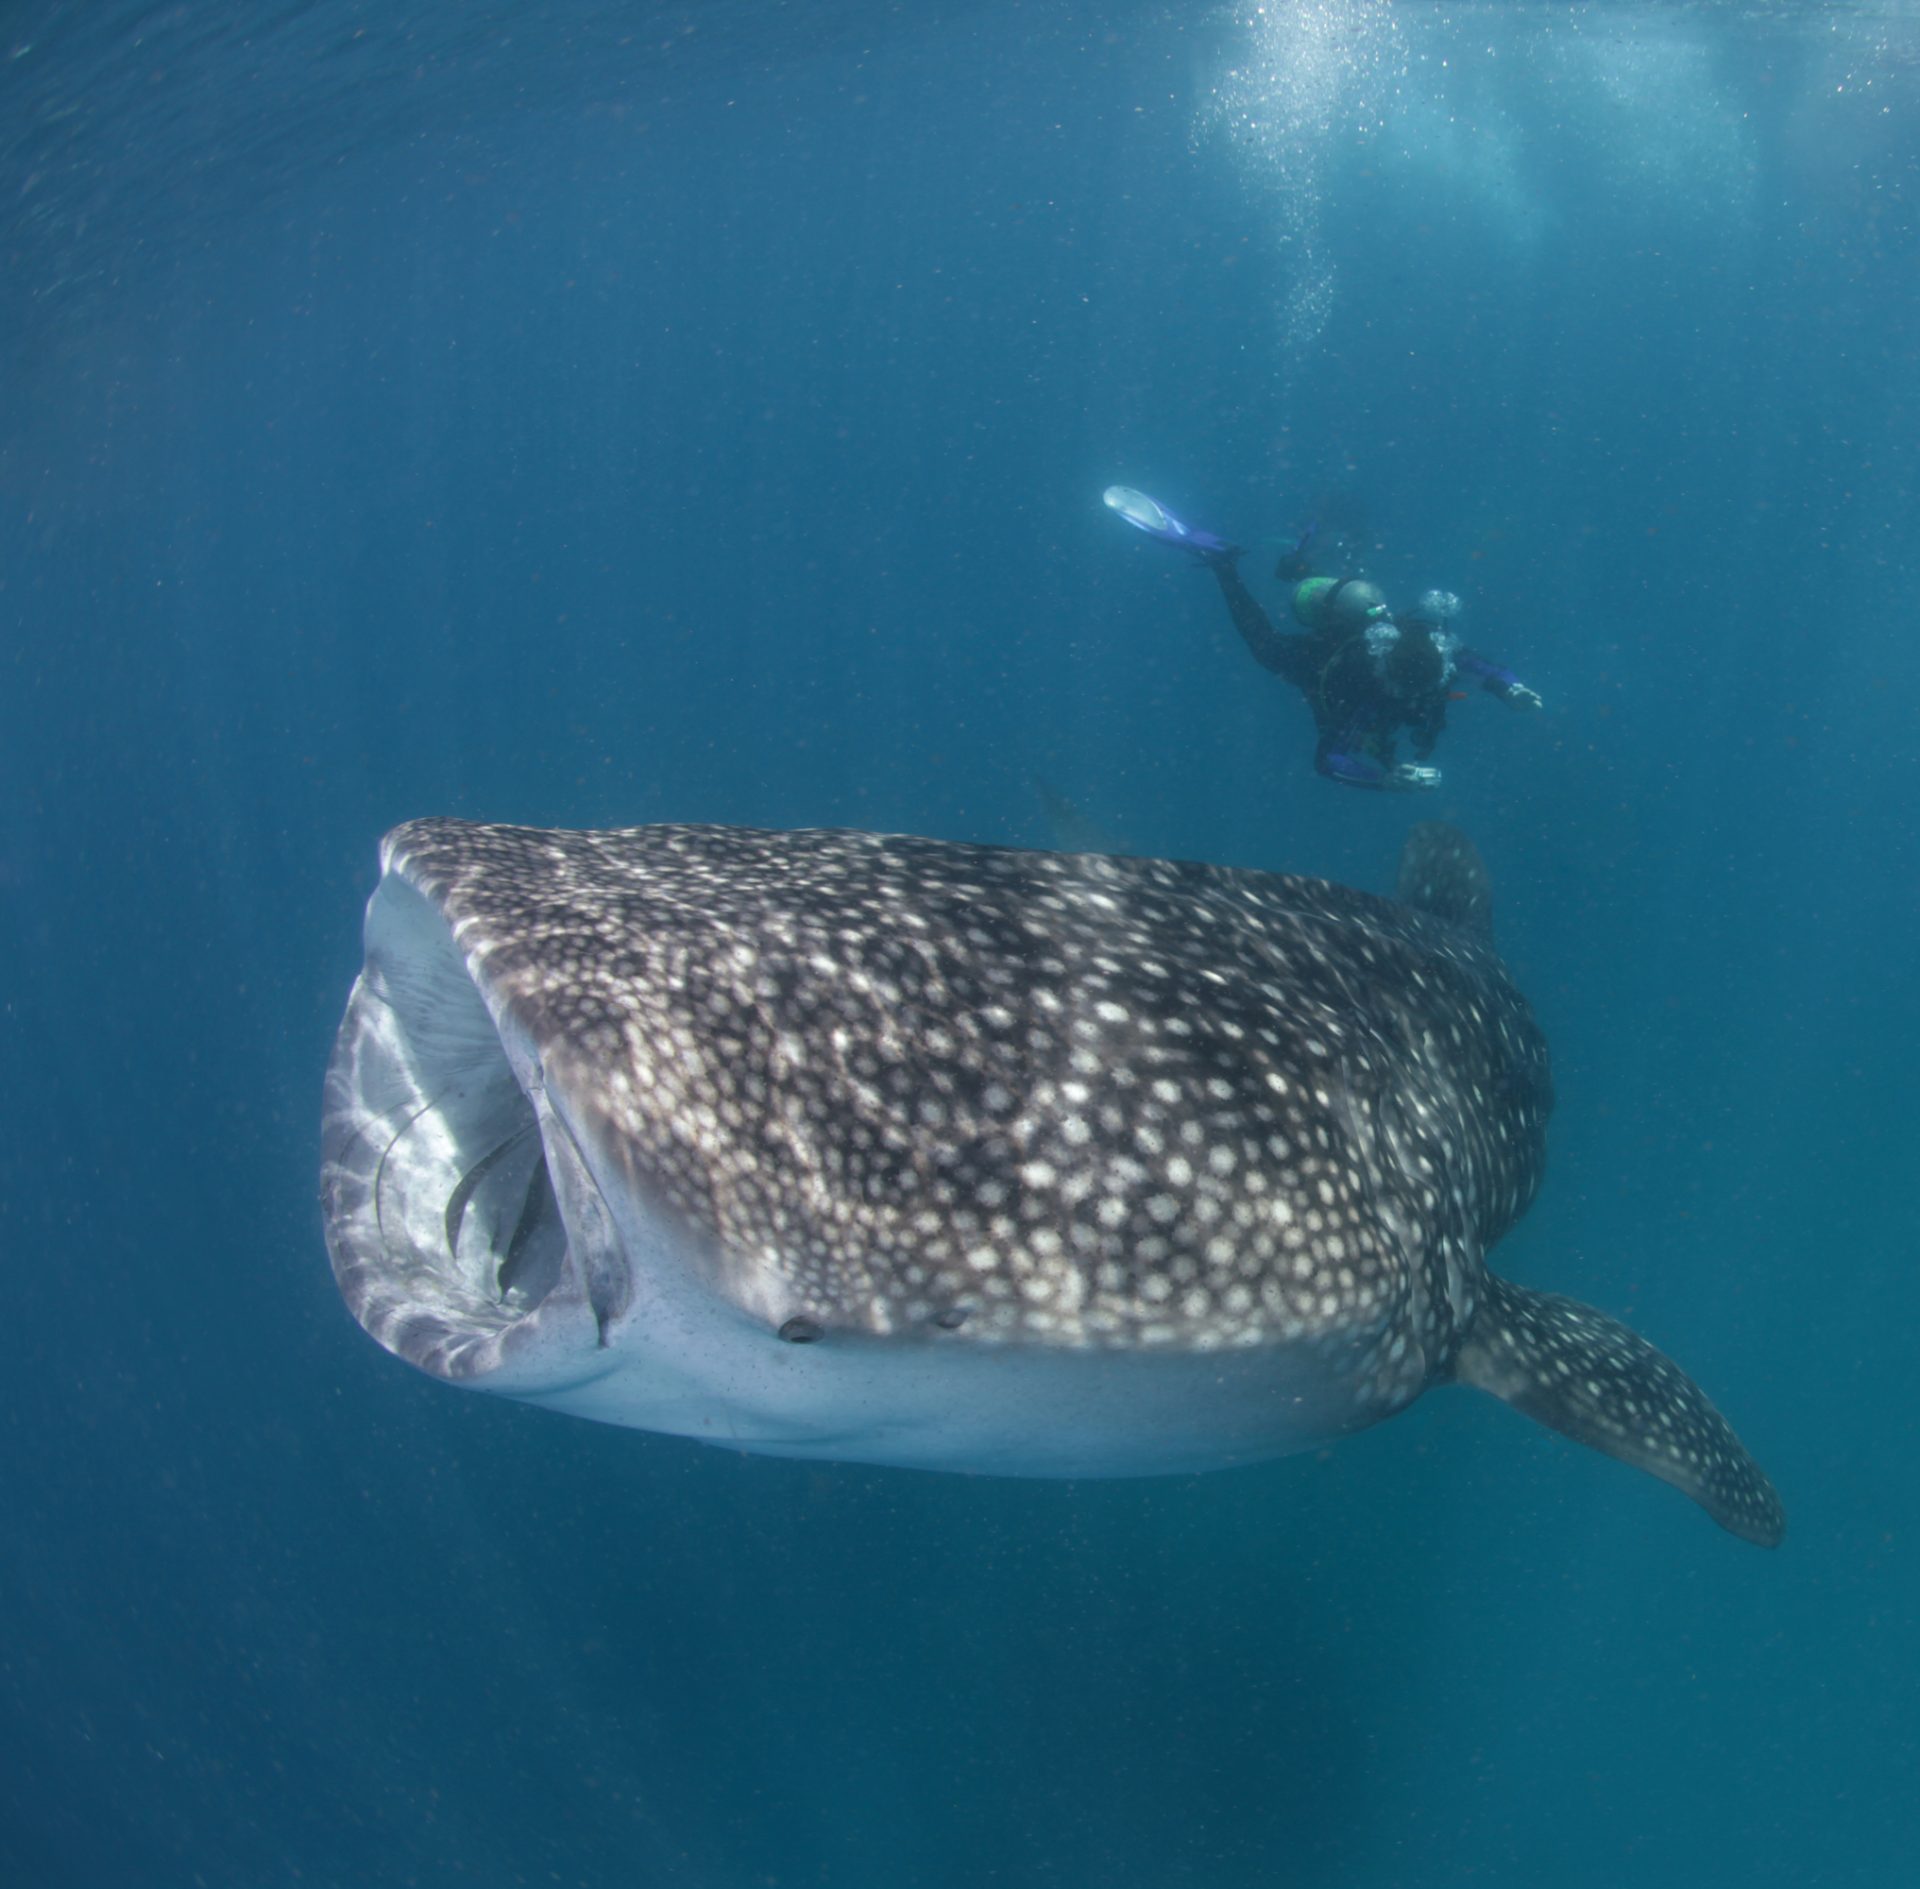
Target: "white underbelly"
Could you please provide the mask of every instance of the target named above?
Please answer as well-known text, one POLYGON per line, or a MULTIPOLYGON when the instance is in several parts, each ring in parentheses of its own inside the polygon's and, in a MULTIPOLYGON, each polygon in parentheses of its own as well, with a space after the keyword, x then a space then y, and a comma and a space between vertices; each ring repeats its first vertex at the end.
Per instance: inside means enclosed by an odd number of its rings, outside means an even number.
POLYGON ((1356 1393, 1351 1372, 1309 1346, 1260 1347, 1195 1353, 1042 1349, 1029 1345, 833 1334, 811 1344, 787 1344, 723 1304, 711 1304, 705 1316, 665 1318, 643 1307, 608 1331, 599 1375, 562 1387, 507 1392, 568 1414, 764 1454, 849 1460, 929 1469, 1039 1477, 1113 1477, 1189 1472, 1261 1460, 1316 1446, 1388 1414, 1356 1393))

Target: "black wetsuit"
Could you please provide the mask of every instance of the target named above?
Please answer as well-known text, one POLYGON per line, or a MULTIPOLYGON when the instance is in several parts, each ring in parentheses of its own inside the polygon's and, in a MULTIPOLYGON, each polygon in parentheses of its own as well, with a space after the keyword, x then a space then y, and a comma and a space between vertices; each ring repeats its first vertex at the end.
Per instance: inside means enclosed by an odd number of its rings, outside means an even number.
MULTIPOLYGON (((1316 722, 1315 768, 1323 775, 1348 785, 1377 788, 1387 785, 1394 771, 1396 735, 1404 728, 1419 761, 1430 755, 1444 727, 1449 696, 1444 684, 1410 701, 1386 688, 1368 654, 1365 627, 1343 622, 1298 634, 1280 634, 1242 580, 1230 555, 1210 559, 1237 630, 1258 663, 1303 691, 1316 722)), ((1504 698, 1518 684, 1515 674, 1457 645, 1451 652, 1456 669, 1504 698)))

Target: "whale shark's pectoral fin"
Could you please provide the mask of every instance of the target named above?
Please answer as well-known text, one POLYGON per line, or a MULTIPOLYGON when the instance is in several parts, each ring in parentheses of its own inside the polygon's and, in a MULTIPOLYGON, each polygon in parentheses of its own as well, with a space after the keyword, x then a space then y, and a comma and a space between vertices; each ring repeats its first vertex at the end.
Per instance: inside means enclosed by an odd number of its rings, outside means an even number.
POLYGON ((1486 1390, 1542 1424, 1676 1485, 1730 1532, 1764 1546, 1776 1546, 1784 1535, 1784 1510, 1772 1485, 1724 1419, 1685 1372, 1626 1326, 1578 1301, 1526 1289, 1489 1274, 1479 1310, 1455 1364, 1455 1380, 1486 1390))

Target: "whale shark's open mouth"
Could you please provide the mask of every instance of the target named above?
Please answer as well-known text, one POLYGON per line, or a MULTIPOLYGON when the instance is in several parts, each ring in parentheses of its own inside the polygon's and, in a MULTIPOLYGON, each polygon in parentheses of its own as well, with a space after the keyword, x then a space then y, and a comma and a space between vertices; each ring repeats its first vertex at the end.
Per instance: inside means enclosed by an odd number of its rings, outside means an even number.
POLYGON ((592 1349, 624 1297, 617 1242, 594 1178, 570 1126, 549 1101, 537 1057, 497 1024, 442 915, 401 877, 389 875, 368 910, 366 967, 354 991, 329 1071, 323 1133, 323 1195, 330 1247, 339 1284, 357 1318, 390 1350, 442 1378, 465 1380, 506 1370, 516 1389, 557 1372, 561 1382, 577 1382, 592 1365, 577 1354, 592 1349))

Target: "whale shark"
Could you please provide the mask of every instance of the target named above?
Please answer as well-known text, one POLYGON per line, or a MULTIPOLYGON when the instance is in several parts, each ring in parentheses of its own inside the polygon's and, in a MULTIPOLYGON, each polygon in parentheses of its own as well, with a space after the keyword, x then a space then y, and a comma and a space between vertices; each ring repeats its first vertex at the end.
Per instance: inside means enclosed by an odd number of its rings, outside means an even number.
POLYGON ((1146 858, 1028 851, 868 832, 677 825, 571 832, 424 818, 388 834, 364 926, 365 954, 326 1075, 322 1146, 324 1235, 345 1304, 380 1345, 433 1377, 601 1421, 769 1454, 1022 1476, 1111 1477, 1208 1470, 1312 1449, 1404 1410, 1432 1386, 1462 1383, 1681 1489, 1736 1536, 1777 1544, 1785 1518, 1770 1482, 1696 1383, 1647 1341, 1597 1308, 1504 1280, 1485 1261, 1540 1189, 1552 1088, 1545 1038, 1494 949, 1487 870, 1465 837, 1438 823, 1411 830, 1392 899, 1312 878, 1146 858))

